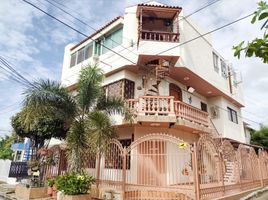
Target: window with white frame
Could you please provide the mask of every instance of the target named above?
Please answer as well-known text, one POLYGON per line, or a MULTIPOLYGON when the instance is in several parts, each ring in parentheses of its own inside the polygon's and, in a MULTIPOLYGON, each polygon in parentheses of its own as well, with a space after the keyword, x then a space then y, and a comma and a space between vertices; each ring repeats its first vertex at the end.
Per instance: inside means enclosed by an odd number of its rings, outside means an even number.
POLYGON ((221 59, 220 62, 221 60, 221 71, 222 77, 227 78, 227 67, 225 62, 223 62, 225 61, 221 59))
POLYGON ((76 65, 76 62, 77 52, 73 53, 71 56, 70 67, 72 67, 76 65))
POLYGON ((213 60, 214 70, 217 72, 219 72, 219 68, 218 59, 218 55, 217 54, 213 52, 213 60))
POLYGON ((227 107, 228 115, 229 120, 237 124, 238 124, 238 116, 236 111, 229 107, 227 107))
POLYGON ((77 60, 77 64, 83 61, 84 59, 84 48, 83 48, 78 51, 77 60))

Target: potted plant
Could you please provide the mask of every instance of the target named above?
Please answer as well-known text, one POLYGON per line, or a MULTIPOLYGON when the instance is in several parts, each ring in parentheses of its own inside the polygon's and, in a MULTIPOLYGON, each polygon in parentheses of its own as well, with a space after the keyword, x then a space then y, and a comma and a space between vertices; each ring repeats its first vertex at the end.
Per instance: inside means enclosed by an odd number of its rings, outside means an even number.
POLYGON ((70 171, 61 176, 57 177, 55 182, 57 190, 63 193, 62 200, 87 200, 92 198, 88 192, 90 190, 91 186, 95 181, 95 179, 94 178, 83 171, 81 173, 77 173, 73 171, 70 171))
POLYGON ((55 179, 51 178, 52 179, 48 179, 47 182, 47 186, 48 186, 47 190, 47 194, 51 196, 52 196, 53 192, 53 187, 55 183, 55 179))

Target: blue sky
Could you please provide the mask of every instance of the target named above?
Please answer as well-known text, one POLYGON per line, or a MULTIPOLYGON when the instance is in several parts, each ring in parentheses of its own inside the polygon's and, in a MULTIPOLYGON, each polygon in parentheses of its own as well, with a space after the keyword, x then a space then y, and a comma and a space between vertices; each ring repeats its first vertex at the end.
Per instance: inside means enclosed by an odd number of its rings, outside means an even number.
MULTIPOLYGON (((39 11, 20 0, 2 0, 0 7, 0 55, 8 59, 18 71, 26 77, 31 80, 42 78, 48 78, 56 80, 60 80, 64 48, 67 44, 77 42, 85 38, 84 37, 53 20, 39 11)), ((268 123, 268 92, 268 66, 257 59, 248 59, 242 58, 239 60, 233 57, 233 53, 231 48, 234 44, 238 44, 242 40, 250 40, 260 34, 259 26, 250 24, 250 19, 247 19, 212 35, 213 43, 220 54, 232 63, 234 67, 241 71, 243 75, 243 82, 246 107, 242 112, 245 117, 254 121, 268 123)), ((56 0, 70 8, 69 12, 88 23, 97 29, 114 18, 123 14, 126 6, 134 5, 143 1, 127 0, 61 0, 56 0)), ((257 0, 244 0, 242 5, 240 0, 221 0, 210 7, 192 16, 194 21, 208 30, 210 30, 253 12, 256 7, 257 0)), ((10 117, 19 111, 23 97, 22 93, 24 88, 19 84, 11 80, 10 77, 5 76, 0 68, 0 136, 8 134, 11 129, 10 122, 10 117)), ((89 34, 94 31, 75 21, 65 14, 49 5, 45 0, 28 0, 83 32, 89 34)), ((171 5, 183 7, 184 12, 188 14, 208 3, 206 0, 162 0, 161 2, 171 5)), ((258 127, 257 123, 245 120, 254 127, 258 127)))

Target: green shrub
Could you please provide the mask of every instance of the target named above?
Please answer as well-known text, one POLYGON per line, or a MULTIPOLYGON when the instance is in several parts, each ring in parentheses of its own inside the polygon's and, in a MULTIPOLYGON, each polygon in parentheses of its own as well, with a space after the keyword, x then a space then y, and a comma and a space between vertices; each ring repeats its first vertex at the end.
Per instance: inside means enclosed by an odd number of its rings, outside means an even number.
POLYGON ((52 178, 47 180, 47 184, 49 187, 53 187, 53 186, 55 183, 55 179, 52 178))
POLYGON ((56 182, 55 182, 57 190, 57 191, 61 191, 65 194, 67 195, 71 195, 86 194, 90 188, 91 186, 95 181, 95 179, 91 176, 89 175, 85 172, 83 172, 79 174, 71 171, 72 172, 67 172, 63 175, 56 178, 56 182))

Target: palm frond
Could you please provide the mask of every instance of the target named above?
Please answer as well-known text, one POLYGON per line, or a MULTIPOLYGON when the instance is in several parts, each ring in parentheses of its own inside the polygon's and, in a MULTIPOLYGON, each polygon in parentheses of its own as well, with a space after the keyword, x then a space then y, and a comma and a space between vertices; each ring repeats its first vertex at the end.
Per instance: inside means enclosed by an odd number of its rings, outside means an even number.
POLYGON ((98 111, 94 111, 89 114, 87 119, 86 122, 86 131, 89 137, 88 136, 88 141, 89 143, 95 150, 103 153, 109 144, 112 139, 117 137, 115 128, 113 127, 109 117, 105 112, 98 111))
POLYGON ((23 94, 25 95, 24 106, 28 108, 28 111, 31 110, 38 114, 42 115, 45 113, 53 115, 58 115, 63 117, 61 118, 69 119, 74 117, 76 113, 76 103, 72 97, 65 88, 61 86, 58 82, 47 80, 40 80, 35 82, 34 81, 34 86, 30 86, 25 90, 23 94))
POLYGON ((114 114, 124 114, 124 109, 125 103, 123 99, 122 98, 113 96, 114 97, 106 97, 103 93, 100 98, 99 97, 97 103, 96 108, 97 110, 104 111, 108 113, 109 115, 114 114))
POLYGON ((82 68, 80 75, 78 83, 78 87, 77 91, 78 93, 76 97, 80 108, 85 112, 87 113, 92 106, 96 103, 97 99, 101 94, 102 88, 101 89, 101 84, 104 78, 104 76, 102 70, 96 66, 89 66, 83 69, 82 68))

